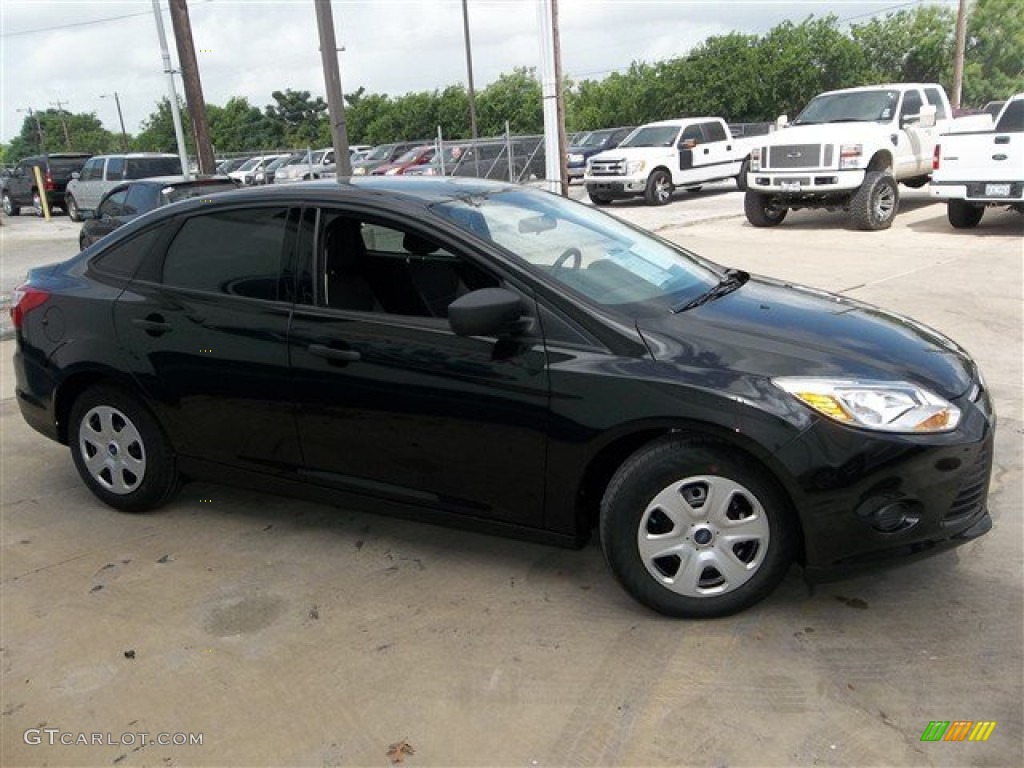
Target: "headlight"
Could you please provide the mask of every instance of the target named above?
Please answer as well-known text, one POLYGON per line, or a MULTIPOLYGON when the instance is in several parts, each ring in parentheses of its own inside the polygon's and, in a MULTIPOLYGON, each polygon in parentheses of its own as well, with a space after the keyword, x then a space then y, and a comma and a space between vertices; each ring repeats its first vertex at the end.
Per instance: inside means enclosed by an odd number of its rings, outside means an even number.
POLYGON ((755 172, 760 170, 760 155, 761 151, 759 147, 751 150, 749 170, 755 172))
POLYGON ((585 159, 582 153, 569 153, 567 157, 569 163, 583 163, 585 159))
POLYGON ((646 166, 646 162, 642 160, 637 161, 627 161, 626 166, 626 175, 633 175, 642 172, 646 166))
POLYGON ((952 431, 960 420, 960 410, 944 399, 918 386, 905 382, 888 382, 785 377, 773 379, 773 383, 819 413, 835 421, 857 427, 887 432, 908 433, 930 433, 952 431))
POLYGON ((390 169, 385 172, 385 175, 397 175, 401 174, 401 167, 396 167, 390 169))
POLYGON ((863 148, 862 144, 848 144, 840 146, 840 150, 839 169, 857 169, 861 167, 863 148))
POLYGON ((366 175, 366 168, 364 167, 358 167, 353 169, 352 173, 354 174, 352 175, 366 175))

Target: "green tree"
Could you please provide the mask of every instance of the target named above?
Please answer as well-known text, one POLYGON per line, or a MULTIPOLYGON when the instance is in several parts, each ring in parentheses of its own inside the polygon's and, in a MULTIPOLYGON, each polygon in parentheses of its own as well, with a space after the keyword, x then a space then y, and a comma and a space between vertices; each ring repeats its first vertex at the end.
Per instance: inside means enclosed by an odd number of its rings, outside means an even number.
POLYGON ((265 148, 278 148, 286 143, 284 126, 280 122, 270 118, 256 106, 251 105, 245 97, 233 97, 222 107, 207 104, 207 115, 210 127, 211 140, 217 152, 240 152, 265 148))
POLYGON ((25 117, 19 134, 9 144, 9 158, 18 158, 42 152, 81 151, 95 153, 114 151, 119 147, 119 137, 106 130, 94 113, 76 113, 48 109, 25 117), (43 133, 40 141, 39 128, 43 133))
POLYGON ((283 128, 283 137, 286 144, 295 147, 326 144, 330 142, 330 131, 327 114, 327 104, 321 97, 311 98, 310 91, 295 91, 290 88, 283 91, 274 91, 271 95, 275 102, 265 108, 265 115, 274 123, 283 128))
POLYGON ((938 82, 949 84, 951 80, 954 45, 954 14, 950 8, 931 5, 887 14, 884 18, 875 18, 865 23, 851 26, 850 35, 863 52, 866 66, 865 79, 874 82, 938 82))
POLYGON ((979 106, 990 100, 1005 99, 1014 94, 1024 91, 1024 4, 1017 0, 976 0, 969 12, 963 86, 963 103, 979 106))
POLYGON ((511 74, 503 74, 479 93, 476 100, 479 136, 496 136, 504 133, 506 120, 512 133, 519 134, 534 134, 543 131, 543 112, 541 87, 533 68, 517 67, 511 74))
MULTIPOLYGON (((178 152, 170 101, 165 96, 157 104, 156 110, 142 122, 142 129, 133 142, 134 148, 140 151, 174 153, 178 152)), ((187 154, 195 155, 194 141, 190 127, 191 123, 187 108, 179 97, 179 106, 187 154)))

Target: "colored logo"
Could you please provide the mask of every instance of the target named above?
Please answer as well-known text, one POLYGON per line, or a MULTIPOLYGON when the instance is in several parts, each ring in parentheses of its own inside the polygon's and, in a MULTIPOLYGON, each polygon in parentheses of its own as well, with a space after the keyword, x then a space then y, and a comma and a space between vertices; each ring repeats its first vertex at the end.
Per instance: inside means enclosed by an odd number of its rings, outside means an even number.
POLYGON ((975 741, 982 742, 988 740, 996 725, 996 721, 930 721, 919 740, 932 742, 941 741, 975 741))

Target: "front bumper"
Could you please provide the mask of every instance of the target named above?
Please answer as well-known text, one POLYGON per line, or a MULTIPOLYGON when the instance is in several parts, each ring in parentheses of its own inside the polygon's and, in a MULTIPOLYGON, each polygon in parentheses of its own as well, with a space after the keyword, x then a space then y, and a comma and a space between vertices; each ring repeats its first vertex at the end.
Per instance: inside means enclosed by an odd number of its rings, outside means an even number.
POLYGON ((852 192, 860 187, 864 180, 866 172, 862 170, 803 169, 798 171, 781 172, 772 170, 760 171, 752 171, 748 173, 747 182, 749 189, 781 196, 793 196, 852 192))
POLYGON ((584 181, 587 192, 593 193, 610 198, 631 197, 643 194, 646 190, 647 180, 646 176, 640 178, 632 177, 605 177, 585 176, 584 181))

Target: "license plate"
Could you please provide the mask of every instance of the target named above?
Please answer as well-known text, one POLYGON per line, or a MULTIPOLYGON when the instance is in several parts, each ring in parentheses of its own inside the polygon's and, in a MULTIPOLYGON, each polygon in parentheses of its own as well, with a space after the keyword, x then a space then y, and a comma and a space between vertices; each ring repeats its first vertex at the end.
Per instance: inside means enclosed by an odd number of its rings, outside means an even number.
POLYGON ((985 184, 985 196, 1010 196, 1011 184, 985 184))
POLYGON ((780 184, 781 191, 786 192, 799 192, 801 188, 800 182, 792 181, 782 181, 780 184))

